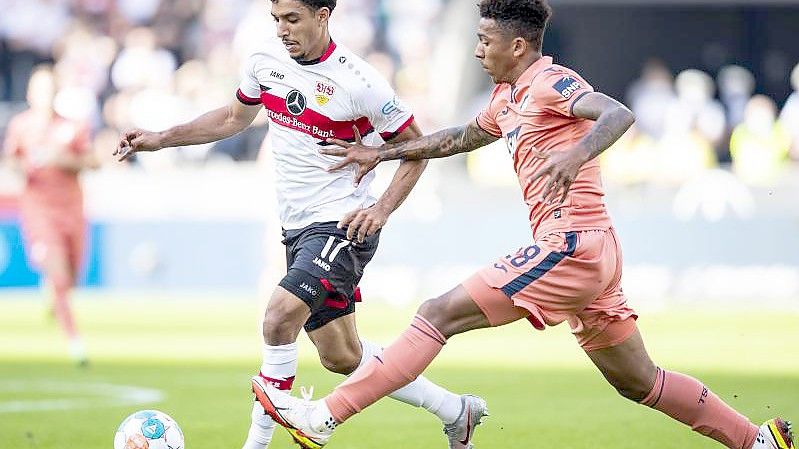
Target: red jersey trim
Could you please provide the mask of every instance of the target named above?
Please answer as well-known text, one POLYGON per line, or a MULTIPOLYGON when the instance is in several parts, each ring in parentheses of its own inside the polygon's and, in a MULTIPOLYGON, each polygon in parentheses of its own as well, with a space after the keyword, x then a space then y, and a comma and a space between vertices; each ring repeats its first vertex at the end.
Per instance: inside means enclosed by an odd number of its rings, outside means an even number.
POLYGON ((333 40, 331 39, 330 43, 328 47, 324 53, 318 58, 313 60, 307 61, 297 61, 298 64, 303 65, 310 65, 317 64, 323 62, 329 58, 335 50, 337 46, 333 40))
POLYGON ((305 109, 301 114, 295 115, 289 112, 284 98, 265 92, 261 92, 261 101, 266 108, 270 119, 276 124, 304 133, 322 141, 335 137, 347 141, 353 141, 355 136, 352 127, 356 126, 362 136, 369 134, 375 129, 366 117, 361 117, 356 120, 337 121, 309 108, 305 109))
POLYGON ((412 114, 396 131, 390 132, 384 132, 380 134, 384 141, 388 141, 396 137, 406 129, 413 123, 414 117, 412 114))
POLYGON ((236 96, 239 101, 244 104, 249 106, 260 105, 261 103, 261 99, 257 99, 246 96, 241 90, 242 89, 238 89, 236 93, 236 96))

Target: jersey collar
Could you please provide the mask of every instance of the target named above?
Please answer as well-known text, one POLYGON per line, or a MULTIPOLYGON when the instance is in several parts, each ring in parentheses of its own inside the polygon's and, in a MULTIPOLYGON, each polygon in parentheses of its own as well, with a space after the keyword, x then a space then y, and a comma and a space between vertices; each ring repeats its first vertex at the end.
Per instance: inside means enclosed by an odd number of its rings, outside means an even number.
POLYGON ((337 46, 333 40, 331 39, 329 46, 326 50, 320 57, 313 60, 307 61, 295 61, 301 65, 312 65, 317 64, 323 62, 328 59, 335 50, 337 46))
POLYGON ((535 61, 531 66, 527 68, 517 80, 513 86, 520 86, 529 85, 536 76, 542 71, 549 67, 553 64, 553 58, 550 56, 543 56, 535 61))

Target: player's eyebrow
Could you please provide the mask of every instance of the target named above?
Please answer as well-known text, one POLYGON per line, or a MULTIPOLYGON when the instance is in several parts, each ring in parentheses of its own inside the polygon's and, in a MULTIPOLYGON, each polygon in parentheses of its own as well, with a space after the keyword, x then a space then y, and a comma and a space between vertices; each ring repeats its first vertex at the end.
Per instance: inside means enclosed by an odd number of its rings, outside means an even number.
POLYGON ((279 16, 274 14, 274 13, 271 14, 274 19, 277 20, 282 17, 286 19, 291 18, 295 18, 299 17, 299 13, 295 12, 296 11, 293 11, 286 13, 279 16))

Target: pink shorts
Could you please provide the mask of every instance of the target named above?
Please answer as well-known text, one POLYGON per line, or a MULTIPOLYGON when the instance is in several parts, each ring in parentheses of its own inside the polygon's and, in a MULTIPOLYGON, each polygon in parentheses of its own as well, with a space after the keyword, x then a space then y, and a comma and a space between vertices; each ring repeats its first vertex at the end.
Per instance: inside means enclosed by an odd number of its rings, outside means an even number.
POLYGON ((493 265, 483 268, 462 284, 493 326, 505 324, 525 315, 535 328, 540 330, 567 321, 581 346, 588 351, 614 346, 626 340, 635 330, 636 312, 627 305, 620 285, 622 269, 622 253, 615 231, 611 228, 606 230, 575 231, 549 234, 530 246, 524 247, 500 259, 493 265))
POLYGON ((42 211, 38 213, 28 213, 22 215, 22 228, 26 246, 26 252, 30 261, 37 269, 44 270, 49 260, 54 257, 66 258, 73 272, 77 272, 81 267, 85 246, 86 225, 82 216, 67 220, 54 214, 42 211))

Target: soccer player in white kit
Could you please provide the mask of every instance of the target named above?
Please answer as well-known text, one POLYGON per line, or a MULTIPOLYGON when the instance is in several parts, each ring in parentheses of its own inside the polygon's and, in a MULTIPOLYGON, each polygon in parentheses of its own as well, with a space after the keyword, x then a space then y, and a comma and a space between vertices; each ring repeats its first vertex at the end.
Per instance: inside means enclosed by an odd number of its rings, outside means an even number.
MULTIPOLYGON (((330 138, 355 141, 356 129, 366 142, 385 141, 400 142, 422 136, 411 112, 396 96, 390 85, 367 63, 329 38, 328 21, 337 0, 270 0, 278 35, 287 51, 255 53, 247 60, 236 97, 229 105, 207 113, 190 122, 158 133, 135 129, 124 133, 115 152, 121 161, 138 152, 212 142, 234 135, 249 126, 263 106, 268 113, 276 173, 276 182, 288 269, 271 296, 263 322, 264 351, 259 380, 290 391, 297 368, 296 338, 303 327, 318 350, 323 366, 333 372, 348 374, 383 350, 379 345, 358 339, 353 304, 361 299, 358 285, 364 268, 377 250, 380 230, 392 212, 404 201, 425 168, 425 161, 402 161, 388 188, 378 200, 368 191, 373 174, 354 184, 355 171, 348 168, 330 172, 326 169, 341 159, 320 154, 330 138)), ((422 377, 390 396, 427 410, 441 418, 450 448, 468 448, 475 427, 486 413, 484 400, 471 395, 455 395, 422 377)), ((271 440, 275 425, 256 400, 252 412, 252 424, 243 449, 264 449, 271 440)))

